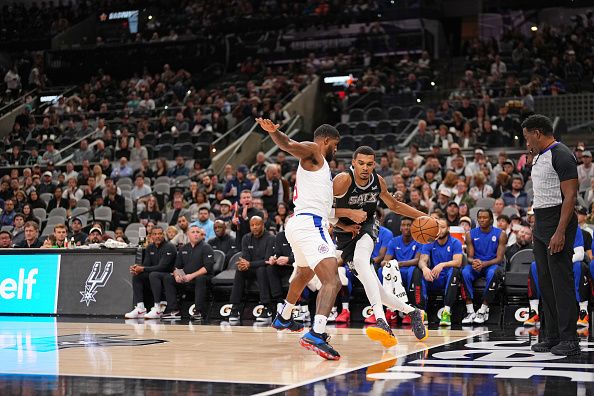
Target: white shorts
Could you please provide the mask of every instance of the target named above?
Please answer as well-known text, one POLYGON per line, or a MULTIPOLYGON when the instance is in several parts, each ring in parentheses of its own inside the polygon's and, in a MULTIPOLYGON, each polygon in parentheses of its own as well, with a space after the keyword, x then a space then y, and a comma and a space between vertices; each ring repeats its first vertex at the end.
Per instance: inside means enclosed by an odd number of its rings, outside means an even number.
POLYGON ((336 258, 336 247, 328 232, 328 221, 319 216, 311 214, 299 214, 289 218, 285 231, 286 237, 291 246, 295 259, 296 266, 315 268, 318 263, 324 259, 329 258, 336 258))

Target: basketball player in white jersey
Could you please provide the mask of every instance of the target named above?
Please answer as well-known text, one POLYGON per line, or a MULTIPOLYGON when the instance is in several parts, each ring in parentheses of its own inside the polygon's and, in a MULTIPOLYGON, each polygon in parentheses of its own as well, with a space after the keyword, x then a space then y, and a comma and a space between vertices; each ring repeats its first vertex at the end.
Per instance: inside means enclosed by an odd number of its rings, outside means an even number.
MULTIPOLYGON (((328 232, 329 218, 335 218, 332 208, 334 196, 332 178, 328 162, 332 159, 336 151, 340 136, 336 128, 325 124, 315 129, 313 142, 296 142, 280 131, 278 125, 267 119, 256 119, 262 129, 269 133, 272 139, 280 148, 299 159, 294 196, 295 209, 294 216, 287 221, 286 236, 294 253, 297 273, 290 285, 286 301, 271 325, 278 330, 302 331, 303 325, 293 321, 292 314, 293 308, 306 285, 316 274, 322 284, 316 300, 316 313, 311 330, 300 339, 300 345, 315 352, 322 357, 329 360, 338 360, 341 355, 328 344, 329 336, 325 333, 326 322, 341 286, 338 271, 335 246, 328 232)), ((354 214, 360 215, 354 219, 360 222, 366 218, 365 213, 348 210, 354 214)))

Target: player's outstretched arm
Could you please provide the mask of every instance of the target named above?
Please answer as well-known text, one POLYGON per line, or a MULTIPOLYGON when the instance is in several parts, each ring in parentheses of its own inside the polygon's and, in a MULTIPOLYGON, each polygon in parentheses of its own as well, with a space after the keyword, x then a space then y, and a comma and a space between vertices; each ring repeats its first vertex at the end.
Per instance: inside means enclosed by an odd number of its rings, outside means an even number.
POLYGON ((303 159, 315 157, 318 153, 318 149, 316 144, 312 142, 297 142, 291 139, 285 134, 279 130, 280 125, 275 123, 268 119, 256 118, 256 121, 260 126, 264 130, 269 134, 274 142, 278 145, 280 149, 289 153, 300 160, 303 159))
POLYGON ((380 195, 380 199, 386 204, 389 209, 402 216, 407 217, 414 219, 423 216, 427 216, 427 214, 415 209, 408 205, 398 201, 388 192, 387 186, 384 178, 378 175, 381 190, 380 195))

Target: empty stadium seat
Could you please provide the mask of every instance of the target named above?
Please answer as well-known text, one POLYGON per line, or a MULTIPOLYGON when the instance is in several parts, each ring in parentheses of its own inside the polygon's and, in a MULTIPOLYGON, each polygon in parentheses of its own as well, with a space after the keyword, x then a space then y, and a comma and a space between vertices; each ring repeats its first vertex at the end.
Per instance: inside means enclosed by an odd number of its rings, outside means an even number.
POLYGON ((506 271, 505 282, 505 290, 507 295, 526 298, 527 296, 527 286, 528 276, 531 264, 534 260, 534 254, 532 249, 526 249, 520 251, 513 255, 508 264, 508 270, 506 271))
POLYGON ((364 120, 364 111, 361 109, 351 109, 349 113, 349 122, 359 122, 364 120))
POLYGON ((407 115, 403 108, 399 106, 393 106, 388 109, 388 118, 392 120, 400 120, 398 119, 406 118, 407 115))
POLYGON ((353 134, 359 136, 369 134, 371 133, 371 126, 366 122, 359 122, 354 129, 353 134))
POLYGON ((386 119, 386 115, 383 109, 382 109, 378 107, 374 107, 369 109, 365 112, 365 119, 368 121, 377 121, 384 120, 386 119))
POLYGON ((391 134, 393 131, 392 125, 387 121, 381 121, 376 125, 375 134, 379 134, 383 135, 384 134, 391 134))

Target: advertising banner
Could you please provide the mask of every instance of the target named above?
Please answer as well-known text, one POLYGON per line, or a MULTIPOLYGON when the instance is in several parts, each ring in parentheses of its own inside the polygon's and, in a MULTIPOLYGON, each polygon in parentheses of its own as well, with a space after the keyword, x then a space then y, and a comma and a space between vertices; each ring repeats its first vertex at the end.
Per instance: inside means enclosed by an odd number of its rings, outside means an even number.
POLYGON ((57 314, 110 315, 121 315, 130 310, 132 303, 132 293, 131 276, 129 272, 129 267, 134 264, 135 254, 118 254, 109 252, 92 254, 79 252, 62 255, 60 267, 60 280, 58 306, 57 314))
POLYGON ((0 313, 19 313, 52 314, 56 313, 57 297, 60 268, 60 254, 25 254, 23 255, 0 255, 0 313))

